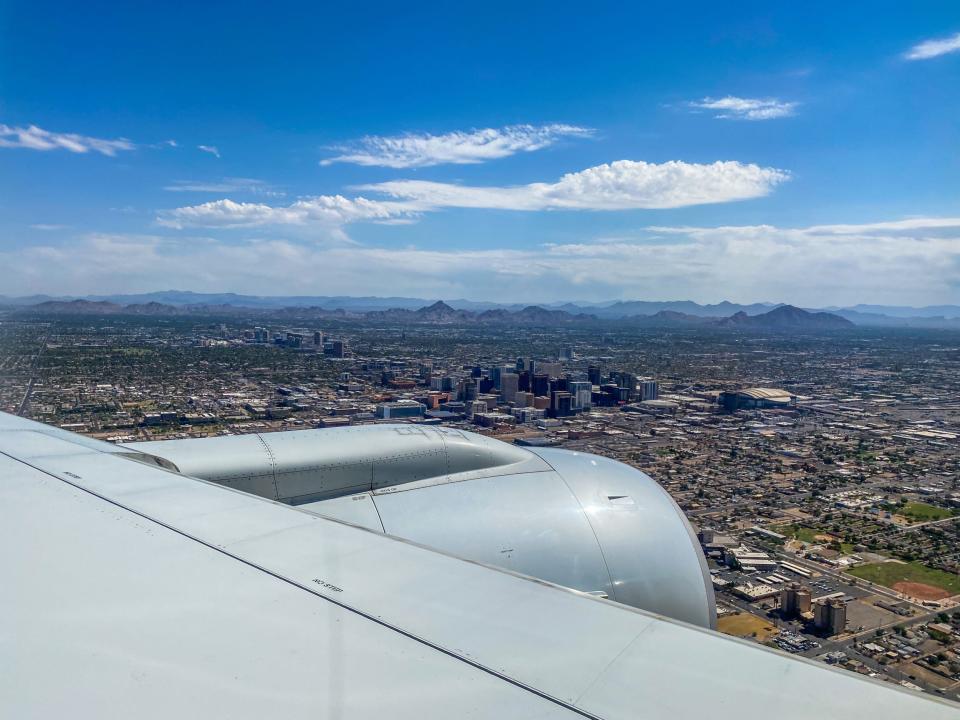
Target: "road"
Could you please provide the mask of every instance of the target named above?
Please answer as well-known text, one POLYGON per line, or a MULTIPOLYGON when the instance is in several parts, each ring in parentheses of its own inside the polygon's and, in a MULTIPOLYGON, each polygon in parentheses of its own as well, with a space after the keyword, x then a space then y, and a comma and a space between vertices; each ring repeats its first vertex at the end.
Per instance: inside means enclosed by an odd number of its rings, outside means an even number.
POLYGON ((23 417, 29 406, 30 399, 36 379, 36 372, 39 366, 39 362, 43 352, 46 348, 51 332, 51 326, 48 326, 37 351, 32 360, 30 366, 31 375, 22 400, 16 414, 23 417))

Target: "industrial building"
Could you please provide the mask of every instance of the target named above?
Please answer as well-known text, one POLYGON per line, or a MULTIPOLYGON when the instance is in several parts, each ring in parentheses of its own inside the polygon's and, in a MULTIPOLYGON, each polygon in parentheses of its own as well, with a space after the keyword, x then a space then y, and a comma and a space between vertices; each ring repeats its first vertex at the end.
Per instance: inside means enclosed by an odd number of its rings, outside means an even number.
POLYGON ((798 583, 790 583, 781 590, 781 612, 784 617, 791 618, 807 613, 811 612, 811 592, 809 588, 803 586, 798 583))
POLYGON ((840 598, 824 598, 817 600, 814 604, 814 623, 816 628, 823 631, 828 635, 837 635, 843 632, 846 626, 846 603, 840 598))

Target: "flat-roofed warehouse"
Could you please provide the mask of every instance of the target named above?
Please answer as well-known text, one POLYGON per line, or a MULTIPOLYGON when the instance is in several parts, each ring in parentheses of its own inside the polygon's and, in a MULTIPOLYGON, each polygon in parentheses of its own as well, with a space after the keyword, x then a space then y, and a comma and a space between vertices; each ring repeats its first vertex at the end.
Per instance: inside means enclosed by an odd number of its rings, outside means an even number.
POLYGON ((790 406, 795 403, 796 396, 785 390, 773 388, 765 388, 757 387, 724 392, 720 393, 718 401, 725 411, 731 412, 740 409, 777 408, 790 406))

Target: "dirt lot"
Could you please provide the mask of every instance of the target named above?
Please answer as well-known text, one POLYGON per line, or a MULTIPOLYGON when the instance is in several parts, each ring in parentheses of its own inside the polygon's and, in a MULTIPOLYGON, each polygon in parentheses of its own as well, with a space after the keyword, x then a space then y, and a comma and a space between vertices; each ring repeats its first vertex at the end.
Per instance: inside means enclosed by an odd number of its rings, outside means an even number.
POLYGON ((717 622, 717 628, 720 632, 737 637, 751 637, 755 632, 757 639, 762 641, 776 635, 777 631, 775 627, 763 619, 747 613, 743 612, 739 614, 731 614, 720 617, 717 622))
POLYGON ((920 600, 938 600, 949 597, 950 593, 940 588, 922 583, 914 582, 902 582, 895 583, 892 587, 895 590, 920 600))

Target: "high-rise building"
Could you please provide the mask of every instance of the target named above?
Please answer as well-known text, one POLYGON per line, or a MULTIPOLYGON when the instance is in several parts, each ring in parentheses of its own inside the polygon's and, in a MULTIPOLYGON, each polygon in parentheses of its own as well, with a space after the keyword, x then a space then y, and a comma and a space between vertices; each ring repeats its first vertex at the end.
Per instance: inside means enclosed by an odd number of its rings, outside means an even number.
POLYGON ((810 612, 811 608, 811 594, 810 589, 803 586, 798 583, 790 583, 781 590, 781 611, 784 617, 791 618, 796 617, 801 614, 810 612))
POLYGON ((323 346, 324 338, 322 331, 314 331, 313 336, 313 344, 315 348, 322 350, 323 346))
POLYGON ((330 343, 325 345, 324 350, 325 354, 328 354, 333 357, 338 358, 342 358, 346 357, 347 348, 346 343, 342 340, 332 340, 330 343))
POLYGON ((655 400, 659 399, 659 388, 657 380, 641 380, 638 386, 639 399, 642 401, 655 400))
POLYGON ((549 376, 544 373, 534 373, 532 380, 532 391, 535 396, 549 396, 550 391, 549 382, 549 376))
POLYGON ((573 406, 574 410, 585 410, 591 408, 592 390, 592 384, 588 381, 573 381, 569 383, 569 391, 573 399, 573 406))
POLYGON ((527 370, 523 370, 518 373, 518 389, 521 391, 531 391, 531 373, 527 370))
POLYGON ((601 385, 601 371, 599 366, 595 365, 590 365, 588 368, 588 378, 590 382, 594 385, 601 385))
POLYGON ((460 399, 469 404, 472 401, 476 400, 479 392, 477 380, 473 378, 462 380, 462 386, 460 394, 460 399))
POLYGON ((552 362, 536 361, 534 369, 536 374, 545 374, 550 378, 556 378, 560 376, 562 372, 561 364, 556 362, 552 362))
POLYGON ((514 373, 514 368, 510 366, 499 366, 492 369, 491 373, 491 377, 493 381, 493 385, 495 389, 500 390, 501 388, 501 379, 504 373, 514 373))
POLYGON ((504 402, 513 402, 519 389, 519 377, 516 373, 510 372, 503 372, 500 377, 500 392, 504 402))
POLYGON ((574 414, 572 403, 572 397, 570 393, 566 391, 554 391, 552 395, 551 410, 551 414, 555 417, 566 417, 574 414))

